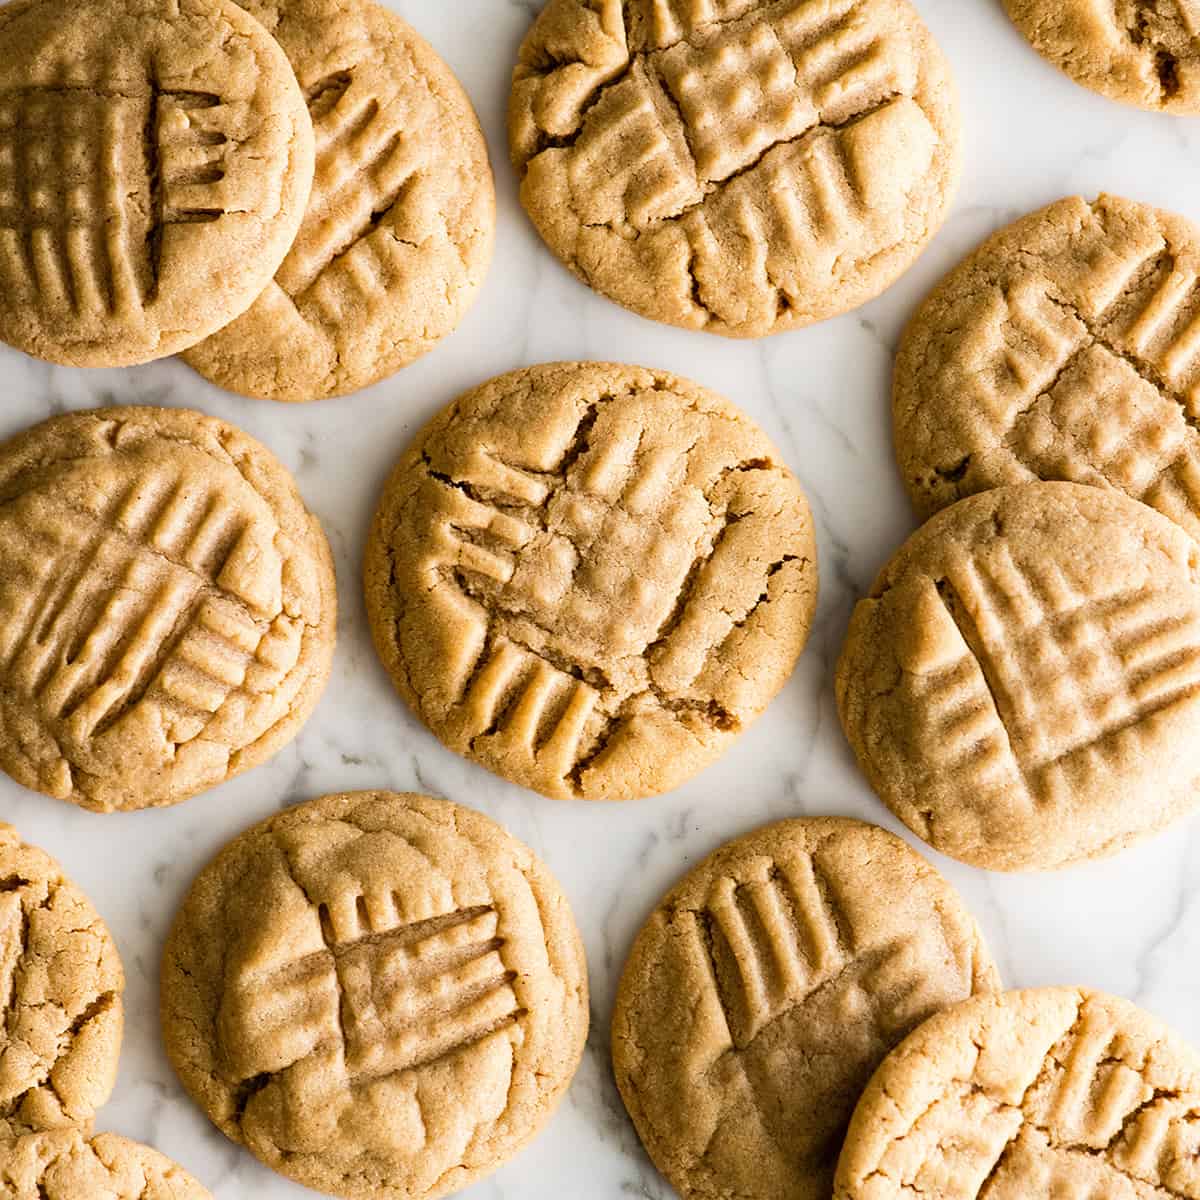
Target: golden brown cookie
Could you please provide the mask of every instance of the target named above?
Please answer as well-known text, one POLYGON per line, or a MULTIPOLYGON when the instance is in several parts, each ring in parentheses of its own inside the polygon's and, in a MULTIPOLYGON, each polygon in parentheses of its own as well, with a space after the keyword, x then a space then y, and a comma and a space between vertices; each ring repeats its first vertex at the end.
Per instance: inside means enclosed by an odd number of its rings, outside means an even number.
POLYGON ((496 378, 453 402, 419 434, 387 482, 368 540, 365 575, 367 606, 378 651, 400 694, 445 744, 510 780, 557 798, 622 799, 653 795, 679 785, 719 757, 788 680, 807 638, 816 600, 817 578, 813 527, 805 497, 768 438, 743 413, 715 394, 667 373, 611 364, 565 363, 531 368, 496 378))
POLYGON ((122 1035, 124 977, 117 949, 106 926, 81 891, 64 876, 59 865, 41 850, 23 844, 13 828, 0 822, 0 1013, 0 1141, 31 1131, 67 1126, 90 1127, 96 1111, 109 1097, 115 1082, 122 1035))
POLYGON ((428 797, 380 792, 330 796, 286 811, 240 835, 199 875, 176 920, 162 962, 162 1020, 168 1055, 188 1091, 221 1130, 279 1172, 323 1192, 356 1200, 429 1200, 459 1189, 504 1163, 535 1137, 562 1098, 581 1057, 588 1024, 587 978, 582 945, 561 888, 529 850, 481 813, 428 797))
POLYGON ((335 639, 336 594, 329 545, 284 468, 265 447, 232 426, 186 409, 106 408, 53 418, 0 445, 0 749, 0 766, 23 785, 99 812, 175 804, 264 761, 293 738, 314 707, 329 674, 335 639))
POLYGON ((121 366, 170 355, 202 339, 247 309, 278 268, 300 225, 313 177, 313 136, 304 101, 284 54, 259 24, 228 0, 16 0, 0 10, 0 339, 35 356, 75 366, 121 366))
POLYGON ((75 1129, 27 1135, 14 1141, 0 1143, 0 1194, 7 1200, 212 1200, 210 1193, 182 1168, 153 1149, 107 1132, 90 1138, 75 1129))
POLYGON ((876 297, 910 266, 943 221, 958 183, 961 138, 955 91, 945 59, 908 0, 721 0, 666 4, 659 0, 549 0, 521 48, 510 104, 510 144, 524 206, 547 245, 589 286, 644 317, 727 336, 758 337, 832 317, 876 297))
POLYGON ((1106 1200, 1200 1199, 1199 1130, 1200 1056, 1159 1020, 1124 1000, 1083 989, 1048 988, 976 997, 930 1019, 885 1060, 858 1104, 838 1168, 834 1200, 1028 1200, 1033 1197, 1102 1197, 1106 1200))
POLYGON ((1193 0, 1035 0, 1004 0, 1010 18, 1041 55, 1078 83, 1108 98, 1148 109, 1179 114, 1200 113, 1200 6, 1193 0))
POLYGON ((942 852, 978 866, 1000 870, 1051 869, 1110 854, 1165 826, 1195 805, 1200 774, 1200 547, 1168 519, 1114 491, 1066 483, 1032 483, 971 496, 936 516, 908 540, 854 611, 835 681, 843 728, 864 772, 882 799, 912 830, 942 852))
POLYGON ((1181 217, 1118 197, 1104 196, 1090 204, 1078 197, 1061 200, 1016 222, 988 239, 938 286, 912 319, 898 354, 894 382, 895 445, 905 482, 922 519, 965 495, 1002 485, 1040 479, 1058 479, 1115 488, 1156 508, 1200 539, 1200 437, 1193 419, 1194 398, 1200 391, 1200 228, 1181 217))
POLYGON ((858 1096, 883 1056, 926 1017, 975 993, 999 986, 980 932, 950 886, 901 840, 874 826, 837 818, 784 821, 727 844, 693 870, 662 900, 635 942, 618 991, 612 1034, 613 1063, 621 1094, 649 1155, 680 1195, 690 1200, 828 1200, 842 1139, 858 1096))
POLYGON ((398 371, 452 332, 478 294, 491 258, 495 220, 494 184, 482 132, 467 95, 438 55, 398 16, 370 0, 243 0, 243 6, 272 32, 287 53, 306 96, 316 132, 317 162, 313 193, 300 235, 275 277, 248 312, 187 354, 187 362, 221 387, 256 397, 299 402, 352 392, 398 371))

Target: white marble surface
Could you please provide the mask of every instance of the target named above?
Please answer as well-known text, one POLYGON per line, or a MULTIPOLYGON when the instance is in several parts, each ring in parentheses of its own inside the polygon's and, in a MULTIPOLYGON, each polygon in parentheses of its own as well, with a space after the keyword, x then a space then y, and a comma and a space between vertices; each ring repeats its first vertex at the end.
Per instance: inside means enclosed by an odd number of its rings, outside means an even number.
MULTIPOLYGON (((226 396, 174 361, 125 372, 58 369, 0 350, 0 436, 62 410, 118 402, 192 406, 235 422, 266 442, 292 470, 332 538, 339 574, 340 640, 334 676, 318 710, 298 740, 266 766, 171 811, 103 817, 84 814, 0 779, 0 815, 57 856, 93 898, 119 942, 128 974, 127 1032, 118 1088, 99 1125, 150 1142, 188 1166, 221 1199, 298 1200, 309 1192, 277 1178, 220 1136, 186 1098, 163 1057, 156 1019, 156 976, 161 944, 174 909, 195 872, 227 838, 284 805, 332 791, 374 787, 423 790, 483 809, 537 849, 565 884, 586 940, 593 991, 593 1034, 570 1096, 545 1134, 523 1156, 465 1195, 478 1200, 670 1196, 639 1149, 607 1070, 607 1029, 616 977, 633 933, 663 888, 718 843, 773 818, 808 813, 852 814, 898 828, 855 770, 835 717, 830 677, 851 604, 914 524, 890 456, 889 363, 902 324, 923 292, 985 232, 1065 193, 1107 190, 1158 203, 1200 219, 1200 123, 1129 111, 1077 88, 1038 59, 1007 24, 997 0, 917 0, 957 70, 967 133, 967 170, 953 216, 919 264, 881 299, 841 319, 755 344, 734 343, 657 326, 624 312, 578 285, 541 246, 519 209, 502 136, 508 77, 516 47, 540 0, 390 0, 448 59, 474 98, 492 147, 500 204, 498 249, 483 297, 455 336, 405 373, 353 398, 298 409, 226 396), (769 712, 724 761, 672 796, 620 806, 555 803, 508 785, 443 750, 396 699, 369 645, 357 578, 364 531, 384 473, 419 423, 465 388, 515 366, 556 358, 612 358, 672 369, 725 393, 765 425, 808 490, 820 529, 822 584, 819 621, 798 672, 769 712)), ((1192 820, 1113 861, 1052 876, 995 877, 937 859, 979 916, 1009 985, 1083 983, 1135 998, 1200 1043, 1200 826, 1192 820)))

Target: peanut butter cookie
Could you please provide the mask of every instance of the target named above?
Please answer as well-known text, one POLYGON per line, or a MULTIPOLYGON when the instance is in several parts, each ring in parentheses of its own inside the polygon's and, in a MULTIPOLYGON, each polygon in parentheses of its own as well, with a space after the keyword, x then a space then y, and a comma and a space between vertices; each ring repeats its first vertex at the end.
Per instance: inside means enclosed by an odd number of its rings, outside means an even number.
POLYGON ((336 593, 328 543, 283 466, 260 444, 226 423, 182 409, 112 408, 55 417, 0 445, 0 743, 0 767, 25 786, 97 811, 137 809, 179 802, 265 760, 293 737, 314 707, 329 674, 335 638, 336 593))
POLYGON ((849 820, 813 819, 783 822, 729 843, 694 869, 665 897, 638 936, 622 976, 613 1023, 613 1063, 623 1100, 652 1159, 683 1198, 698 1200, 828 1200, 844 1132, 862 1089, 883 1057, 926 1017, 975 993, 998 987, 997 975, 975 924, 950 886, 898 838, 876 827, 849 820))
POLYGON ((1200 1138, 1200 1056, 1157 1019, 1124 1000, 1080 989, 1049 988, 976 997, 931 1018, 886 1059, 858 1103, 838 1168, 834 1200, 979 1200, 1025 1200, 1030 1197, 1106 1197, 1115 1200, 1198 1200, 1200 1193, 1196 1148, 1200 1138))
POLYGON ((422 796, 362 793, 326 797, 279 814, 235 839, 197 878, 169 936, 162 972, 162 1020, 168 1055, 188 1091, 221 1130, 277 1171, 312 1188, 352 1200, 431 1200, 466 1186, 505 1162, 536 1136, 560 1101, 579 1063, 589 1022, 584 953, 566 899, 547 870, 526 847, 478 812, 422 796))
POLYGON ((963 496, 1001 485, 1052 478, 1115 488, 1155 508, 1200 539, 1200 437, 1193 415, 1200 374, 1200 229, 1184 218, 1117 197, 1103 196, 1093 203, 1069 197, 1024 218, 991 237, 944 280, 917 311, 902 341, 894 377, 895 447, 905 482, 922 519, 963 496))
POLYGON ((212 1200, 209 1192, 179 1166, 155 1150, 107 1132, 90 1138, 73 1129, 26 1135, 14 1141, 0 1143, 0 1193, 8 1200, 212 1200))
POLYGON ((916 833, 942 852, 978 866, 999 870, 1050 869, 1113 853, 1171 822, 1196 804, 1200 765, 1200 546, 1164 516, 1110 489, 1041 482, 983 492, 939 513, 908 540, 855 610, 835 681, 843 728, 864 772, 885 803, 916 833))
POLYGON ((296 236, 312 184, 314 139, 302 95, 282 50, 259 24, 229 0, 16 0, 0 9, 0 338, 31 355, 74 366, 122 366, 170 355, 199 341, 243 312, 264 289, 296 236))
POLYGON ((30 1131, 67 1126, 90 1127, 96 1111, 109 1097, 115 1082, 123 1027, 123 971, 112 937, 86 897, 64 876, 58 864, 40 850, 23 844, 14 829, 0 822, 0 1009, 5 1015, 0 1027, 0 1142, 30 1131))
POLYGON ((1200 7, 1195 0, 1109 0, 1104 4, 1089 0, 1004 0, 1010 18, 1038 52, 1076 82, 1108 98, 1152 110, 1179 114, 1200 113, 1200 7))
POLYGON ((773 445, 745 415, 717 395, 672 375, 617 364, 564 364, 533 367, 494 379, 451 404, 420 433, 387 482, 367 543, 366 601, 378 652, 401 695, 445 744, 510 780, 557 798, 622 799, 653 795, 679 785, 717 759, 764 709, 790 676, 807 638, 818 590, 813 526, 804 496, 773 445))
POLYGON ((401 18, 369 0, 243 0, 243 6, 279 40, 299 77, 315 127, 317 148, 316 181, 300 235, 275 277, 248 312, 188 353, 187 362, 221 387, 256 397, 299 402, 352 392, 398 371, 453 331, 479 292, 491 257, 495 220, 494 186, 485 142, 470 101, 443 61, 401 18))
POLYGON ((510 144, 524 206, 547 245, 585 282, 611 299, 650 319, 733 337, 758 337, 835 316, 875 298, 909 267, 943 222, 958 181, 961 139, 956 96, 945 59, 908 0, 723 0, 666 4, 653 0, 549 0, 521 48, 510 104, 510 144))

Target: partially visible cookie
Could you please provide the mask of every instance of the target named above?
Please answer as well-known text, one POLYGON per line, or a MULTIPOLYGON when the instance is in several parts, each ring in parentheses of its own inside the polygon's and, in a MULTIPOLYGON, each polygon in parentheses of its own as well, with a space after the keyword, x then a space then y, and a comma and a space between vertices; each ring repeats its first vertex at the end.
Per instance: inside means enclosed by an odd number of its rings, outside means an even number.
POLYGON ((1066 483, 1033 483, 980 493, 938 514, 909 539, 855 609, 837 672, 836 694, 844 730, 863 770, 880 797, 916 833, 945 854, 988 869, 1052 869, 1116 852, 1166 825, 1196 805, 1200 775, 1200 546, 1167 518, 1114 491, 1066 483))
POLYGON ((1200 228, 1182 217, 1118 197, 1102 196, 1091 204, 1078 197, 1061 200, 997 232, 944 279, 916 312, 902 340, 894 376, 895 446, 906 486, 922 519, 965 495, 1001 485, 1039 479, 1058 479, 1115 488, 1156 508, 1200 539, 1200 436, 1193 416, 1200 389, 1200 228))
POLYGON ((1003 0, 1011 19, 1036 50, 1078 83, 1106 97, 1147 109, 1180 114, 1200 113, 1200 10, 1194 0, 1065 0, 1003 0))
POLYGON ((231 425, 189 410, 130 407, 94 410, 53 418, 0 445, 0 745, 0 767, 23 785, 96 811, 128 810, 177 803, 265 760, 293 737, 312 711, 329 675, 335 639, 336 593, 328 543, 285 469, 266 448, 231 425))
POLYGON ((162 1024, 169 1058, 190 1094, 222 1131, 280 1173, 323 1192, 355 1200, 431 1200, 466 1186, 508 1160, 535 1137, 559 1103, 579 1063, 588 1027, 588 990, 583 948, 564 894, 530 850, 480 813, 429 797, 378 792, 325 797, 278 814, 235 839, 197 878, 174 923, 162 964, 162 1024))
POLYGON ((955 91, 945 58, 908 0, 731 0, 683 5, 651 0, 548 0, 521 48, 510 101, 509 134, 524 207, 551 250, 589 286, 644 317, 732 337, 758 337, 818 321, 857 307, 885 290, 912 264, 944 219, 959 180, 961 135, 955 91))
POLYGON ((187 362, 218 385, 249 396, 291 401, 311 400, 355 391, 399 370, 453 331, 479 292, 491 257, 495 220, 494 184, 481 128, 464 90, 440 58, 400 17, 370 0, 245 0, 243 6, 280 41, 298 75, 316 129, 317 161, 314 189, 299 237, 271 283, 247 313, 186 354, 187 362))
POLYGON ((1078 988, 1047 988, 976 997, 930 1019, 885 1060, 858 1103, 838 1168, 834 1200, 1025 1200, 1030 1197, 1103 1197, 1115 1200, 1200 1199, 1200 1171, 1196 1153, 1200 1140, 1200 1056, 1162 1022, 1125 1000, 1078 988))
POLYGON ((5 1015, 0 1027, 0 1140, 28 1132, 66 1126, 90 1127, 96 1111, 109 1097, 115 1082, 122 1036, 124 976, 118 953, 109 931, 81 891, 64 876, 58 864, 39 849, 23 844, 15 830, 0 822, 0 1009, 5 1015))
POLYGON ((724 846, 688 874, 660 903, 634 943, 618 992, 612 1031, 613 1064, 622 1097, 650 1157, 686 1200, 827 1200, 843 1136, 858 1096, 883 1056, 926 1017, 973 994, 998 987, 997 976, 978 929, 952 888, 901 840, 879 828, 846 819, 809 819, 774 824, 724 846))
POLYGON ((228 0, 16 0, 0 9, 0 339, 37 357, 74 366, 122 366, 170 355, 199 341, 243 312, 267 284, 295 238, 313 182, 313 133, 303 99, 285 55, 261 25, 228 0))
POLYGON ((76 1130, 27 1135, 11 1142, 0 1142, 0 1194, 7 1200, 212 1200, 210 1193, 186 1171, 157 1151, 108 1132, 90 1138, 76 1130))
POLYGON ((376 647, 400 694, 446 745, 513 781, 553 797, 615 800, 654 795, 679 785, 721 756, 787 681, 806 642, 817 598, 816 550, 808 503, 775 447, 747 416, 716 394, 669 374, 615 364, 568 363, 530 368, 499 377, 464 395, 435 417, 401 458, 384 489, 366 550, 366 599, 376 647))

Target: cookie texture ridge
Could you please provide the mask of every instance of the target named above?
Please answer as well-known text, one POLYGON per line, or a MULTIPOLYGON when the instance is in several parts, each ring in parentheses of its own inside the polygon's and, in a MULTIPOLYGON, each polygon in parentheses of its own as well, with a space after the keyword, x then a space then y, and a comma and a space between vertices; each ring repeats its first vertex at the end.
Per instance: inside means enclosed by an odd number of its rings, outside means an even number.
POLYGON ((55 1130, 0 1143, 0 1193, 8 1200, 213 1200, 210 1194, 197 1180, 158 1151, 109 1133, 89 1137, 77 1130, 55 1130))
POLYGON ((844 730, 864 772, 881 798, 912 830, 942 852, 978 866, 999 870, 1048 869, 1113 853, 1171 822, 1195 805, 1200 763, 1200 546, 1166 518, 1114 491, 1066 483, 1032 483, 971 496, 934 517, 905 544, 855 609, 836 676, 837 700, 844 730))
POLYGON ((675 1189, 689 1200, 828 1200, 843 1137, 859 1094, 884 1056, 927 1017, 978 992, 998 988, 997 976, 977 927, 950 886, 901 840, 877 827, 838 818, 784 821, 727 844, 693 870, 660 903, 636 939, 619 987, 612 1034, 614 1068, 622 1097, 648 1153, 675 1189))
POLYGON ((1152 110, 1180 114, 1200 114, 1200 15, 1193 0, 1116 0, 1102 5, 1089 0, 1003 0, 1014 23, 1042 56, 1083 86, 1108 98, 1152 110))
POLYGON ((162 1020, 168 1055, 188 1091, 223 1132, 279 1172, 322 1192, 358 1200, 429 1200, 460 1189, 502 1164, 535 1137, 560 1101, 580 1060, 588 1025, 587 977, 582 945, 561 888, 530 850, 480 813, 429 797, 384 792, 328 796, 279 814, 235 839, 196 880, 176 920, 165 951, 162 978, 162 1020))
POLYGON ((85 895, 64 876, 58 864, 39 849, 23 844, 15 829, 0 822, 0 1010, 6 1015, 0 1029, 0 1142, 33 1131, 72 1126, 90 1127, 96 1111, 109 1097, 115 1083, 123 1026, 123 971, 113 938, 85 895))
POLYGON ((494 184, 482 131, 463 88, 432 48, 395 14, 369 0, 246 0, 243 6, 279 40, 299 77, 315 128, 317 151, 315 184, 300 235, 273 280, 248 312, 188 353, 187 362, 220 386, 251 396, 289 401, 310 400, 352 392, 398 371, 452 332, 478 294, 491 259, 495 222, 494 184))
POLYGON ((834 1200, 913 1200, 934 1195, 942 1200, 1013 1200, 1033 1196, 1110 1197, 1122 1200, 1194 1199, 1200 1196, 1197 1113, 1200 1104, 1200 1057, 1157 1018, 1122 999, 1080 989, 1050 988, 975 997, 928 1020, 885 1060, 858 1103, 838 1168, 834 1200))
POLYGON ((313 178, 313 134, 302 96, 282 50, 258 23, 228 0, 17 0, 0 10, 0 339, 37 357, 74 366, 124 366, 174 354, 204 338, 248 308, 279 266, 299 228, 313 178))
POLYGON ((336 594, 329 546, 286 471, 267 449, 233 426, 188 410, 126 407, 94 410, 53 418, 0 445, 0 750, 0 767, 25 786, 100 812, 174 804, 262 762, 292 738, 314 707, 330 672, 335 636, 336 594))
POLYGON ((966 495, 1007 484, 1050 478, 1114 488, 1154 507, 1200 539, 1200 437, 1193 418, 1200 387, 1200 228, 1181 217, 1118 197, 1102 196, 1091 204, 1078 197, 1061 200, 996 233, 949 275, 919 308, 902 340, 894 376, 894 442, 904 481, 922 518, 966 495))
POLYGON ((558 798, 623 799, 652 795, 676 787, 719 757, 787 682, 807 638, 817 596, 816 554, 811 516, 800 487, 762 431, 725 399, 672 375, 621 365, 567 363, 530 368, 494 379, 451 404, 418 435, 386 485, 368 540, 365 575, 367 606, 378 652, 402 697, 445 744, 514 782, 558 798))
POLYGON ((906 0, 549 0, 521 48, 510 103, 510 145, 524 206, 547 245, 581 279, 611 299, 650 319, 733 337, 758 337, 835 316, 875 298, 909 267, 942 223, 959 180, 961 139, 955 90, 943 54, 906 0))

